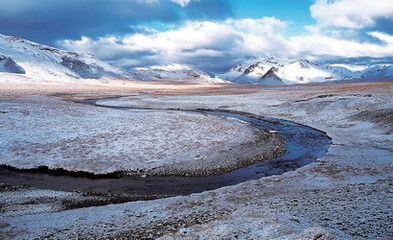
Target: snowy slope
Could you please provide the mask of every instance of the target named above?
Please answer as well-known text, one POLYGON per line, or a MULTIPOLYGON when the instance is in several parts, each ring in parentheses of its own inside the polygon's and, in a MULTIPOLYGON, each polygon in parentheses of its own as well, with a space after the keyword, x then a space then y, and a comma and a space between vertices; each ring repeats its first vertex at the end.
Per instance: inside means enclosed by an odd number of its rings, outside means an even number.
POLYGON ((92 55, 86 54, 81 54, 65 51, 39 44, 26 40, 20 38, 3 35, 0 34, 0 72, 14 73, 23 74, 27 77, 35 79, 47 79, 92 78, 96 79, 101 78, 121 78, 129 79, 130 76, 128 72, 96 58, 92 55))
POLYGON ((218 78, 214 78, 203 72, 199 71, 190 70, 182 71, 169 71, 158 69, 153 69, 149 70, 141 70, 129 72, 134 80, 143 81, 171 81, 176 82, 199 83, 224 83, 227 81, 218 78))
POLYGON ((332 64, 331 66, 337 67, 341 67, 347 71, 357 72, 360 73, 360 78, 383 78, 392 77, 393 75, 393 65, 391 64, 376 64, 368 66, 366 65, 358 65, 338 64, 332 64))
POLYGON ((378 65, 373 65, 369 67, 362 71, 362 77, 369 78, 382 78, 389 77, 393 76, 393 65, 391 64, 376 64, 378 65))
POLYGON ((386 77, 393 76, 393 66, 389 64, 366 66, 362 66, 338 64, 317 63, 302 59, 294 59, 272 58, 257 59, 249 60, 241 63, 232 68, 226 73, 219 75, 220 78, 239 83, 253 83, 267 85, 296 84, 331 81, 337 80, 378 77, 386 77))

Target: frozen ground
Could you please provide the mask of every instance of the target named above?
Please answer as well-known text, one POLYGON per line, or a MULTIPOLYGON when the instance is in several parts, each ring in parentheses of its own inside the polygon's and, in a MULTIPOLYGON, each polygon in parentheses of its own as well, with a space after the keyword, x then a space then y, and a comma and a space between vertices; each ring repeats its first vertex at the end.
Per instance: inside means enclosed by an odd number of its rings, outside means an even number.
POLYGON ((261 155, 268 157, 279 144, 275 142, 279 139, 273 134, 258 131, 245 124, 235 120, 225 119, 196 113, 173 111, 156 111, 122 110, 97 107, 68 102, 46 97, 28 97, 24 98, 0 98, 0 150, 0 164, 23 169, 32 169, 41 166, 46 166, 53 170, 59 168, 71 171, 82 171, 97 174, 104 174, 116 172, 124 172, 130 175, 202 175, 233 168, 241 158, 249 158, 261 155), (246 154, 240 152, 240 149, 256 143, 260 145, 259 151, 251 150, 246 154), (224 155, 227 160, 224 164, 219 161, 224 155))
MULTIPOLYGON (((18 215, 2 210, 5 214, 0 219, 0 234, 1 238, 30 239, 34 237, 56 239, 141 239, 145 238, 180 239, 393 239, 393 138, 391 134, 391 121, 393 109, 392 95, 393 82, 371 83, 352 83, 297 86, 273 89, 263 89, 253 93, 246 93, 247 89, 240 94, 232 89, 226 93, 173 96, 147 95, 99 103, 105 105, 192 109, 197 108, 227 109, 244 111, 262 115, 286 119, 309 125, 324 131, 332 138, 333 144, 326 156, 314 163, 292 172, 193 195, 142 202, 135 202, 57 212, 54 207, 42 210, 42 206, 37 203, 31 203, 31 208, 41 209, 40 213, 18 215)), ((4 190, 0 195, 9 194, 9 190, 4 190)))

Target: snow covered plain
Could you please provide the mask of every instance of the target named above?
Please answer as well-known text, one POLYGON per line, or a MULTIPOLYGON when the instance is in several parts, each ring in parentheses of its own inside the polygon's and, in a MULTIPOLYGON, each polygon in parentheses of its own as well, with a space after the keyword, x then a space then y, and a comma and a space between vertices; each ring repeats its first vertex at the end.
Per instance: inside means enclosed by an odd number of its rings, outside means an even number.
POLYGON ((266 157, 274 151, 275 143, 279 138, 272 134, 257 131, 247 125, 235 120, 231 121, 197 113, 191 113, 175 111, 157 111, 125 110, 113 109, 90 106, 68 102, 46 97, 23 97, 14 99, 0 98, 1 115, 0 134, 0 164, 6 165, 23 169, 31 169, 46 165, 50 169, 64 169, 70 171, 81 171, 97 174, 106 174, 116 172, 123 172, 128 175, 207 175, 215 171, 224 171, 235 167, 241 158, 260 156, 266 157), (254 144, 260 141, 258 151, 249 150, 247 155, 240 151, 248 144, 254 144), (224 164, 220 160, 224 155, 227 160, 224 164))
MULTIPOLYGON (((246 182, 236 185, 202 193, 152 201, 136 202, 79 209, 58 212, 62 204, 54 201, 44 210, 42 204, 54 193, 48 192, 25 203, 38 210, 29 214, 16 214, 1 208, 4 213, 0 220, 0 236, 4 239, 30 239, 34 238, 65 239, 135 239, 150 238, 173 239, 391 239, 393 235, 393 145, 392 128, 393 104, 392 100, 393 82, 386 82, 327 84, 298 86, 275 88, 227 89, 208 94, 204 93, 188 95, 166 96, 152 94, 100 102, 101 105, 191 109, 202 108, 235 110, 296 121, 323 130, 332 138, 333 144, 326 156, 313 163, 295 171, 272 177, 246 182)), ((0 195, 14 193, 14 199, 27 190, 2 187, 0 195)), ((10 207, 1 200, 2 206, 10 207)))

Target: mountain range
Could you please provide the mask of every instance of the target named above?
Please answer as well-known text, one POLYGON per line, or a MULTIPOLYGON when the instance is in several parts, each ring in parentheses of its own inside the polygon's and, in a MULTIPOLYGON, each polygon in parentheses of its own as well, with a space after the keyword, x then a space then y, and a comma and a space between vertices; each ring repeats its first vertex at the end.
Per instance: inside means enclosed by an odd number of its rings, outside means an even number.
POLYGON ((143 81, 180 81, 192 83, 224 83, 224 80, 211 77, 203 72, 191 70, 184 71, 145 70, 131 71, 127 71, 101 60, 90 54, 76 53, 62 50, 33 42, 20 38, 0 34, 0 79, 2 74, 6 73, 7 78, 11 78, 9 74, 21 76, 24 79, 63 81, 67 81, 75 79, 121 79, 143 81))
POLYGON ((345 80, 367 78, 383 78, 393 76, 393 64, 380 64, 369 66, 365 66, 338 64, 332 64, 312 62, 304 59, 291 59, 270 57, 268 58, 258 58, 245 61, 235 66, 225 73, 218 76, 223 79, 238 83, 250 83, 268 85, 299 84, 340 80, 345 80))
POLYGON ((212 77, 203 72, 194 70, 178 71, 168 71, 157 69, 127 71, 101 60, 90 54, 76 53, 62 50, 40 44, 20 38, 0 34, 0 80, 5 78, 9 79, 13 76, 20 76, 26 79, 57 81, 67 81, 75 79, 121 79, 141 81, 165 81, 195 83, 228 83, 228 81, 236 83, 247 83, 267 85, 301 84, 308 83, 367 78, 384 78, 393 76, 393 64, 380 64, 368 66, 359 66, 340 64, 330 64, 313 62, 303 59, 291 59, 271 57, 267 58, 256 58, 242 62, 232 68, 228 72, 212 77))

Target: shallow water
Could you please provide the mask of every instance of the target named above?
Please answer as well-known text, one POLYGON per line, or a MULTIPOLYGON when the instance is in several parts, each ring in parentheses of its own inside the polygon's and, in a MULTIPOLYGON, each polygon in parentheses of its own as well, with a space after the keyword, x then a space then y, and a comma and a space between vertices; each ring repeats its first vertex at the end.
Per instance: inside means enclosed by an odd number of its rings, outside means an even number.
POLYGON ((279 174, 294 170, 310 163, 319 158, 324 156, 331 144, 331 140, 325 133, 303 125, 288 121, 270 118, 257 118, 244 116, 239 114, 216 111, 201 111, 205 114, 210 114, 226 118, 235 118, 239 120, 247 122, 258 128, 277 131, 285 140, 286 144, 286 152, 283 156, 275 158, 269 161, 260 162, 225 174, 203 177, 179 177, 173 176, 138 178, 134 177, 106 178, 99 179, 80 176, 73 176, 43 173, 36 173, 16 171, 8 169, 0 168, 0 182, 13 185, 27 185, 35 188, 68 191, 79 191, 87 193, 122 194, 133 196, 148 197, 154 197, 184 195, 215 189, 226 186, 233 185, 246 181, 279 174))

